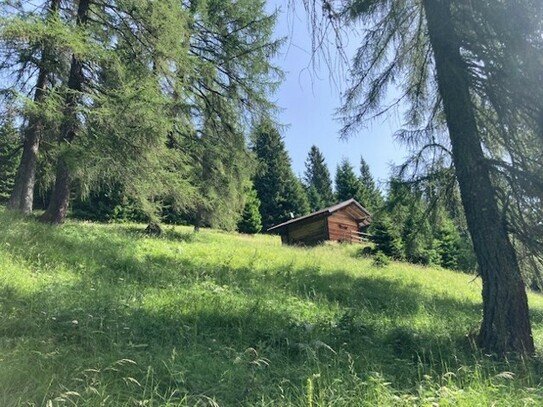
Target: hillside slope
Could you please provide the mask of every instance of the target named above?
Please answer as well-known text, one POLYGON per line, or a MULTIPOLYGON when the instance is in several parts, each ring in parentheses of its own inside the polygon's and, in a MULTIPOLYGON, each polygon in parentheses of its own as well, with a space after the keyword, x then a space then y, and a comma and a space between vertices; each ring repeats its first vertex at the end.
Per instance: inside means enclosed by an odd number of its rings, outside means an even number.
MULTIPOLYGON (((499 364, 472 349, 469 336, 480 320, 480 280, 463 274, 397 263, 381 268, 373 266, 372 260, 358 257, 358 246, 327 245, 314 248, 281 247, 278 237, 248 236, 204 230, 195 235, 189 228, 170 228, 164 238, 144 237, 141 225, 104 225, 70 222, 59 229, 11 217, 0 210, 0 405, 79 405, 84 406, 235 405, 260 406, 283 405, 312 406, 347 405, 542 405, 541 362, 512 361, 499 364)), ((543 349, 543 297, 533 294, 529 297, 537 347, 543 349)))

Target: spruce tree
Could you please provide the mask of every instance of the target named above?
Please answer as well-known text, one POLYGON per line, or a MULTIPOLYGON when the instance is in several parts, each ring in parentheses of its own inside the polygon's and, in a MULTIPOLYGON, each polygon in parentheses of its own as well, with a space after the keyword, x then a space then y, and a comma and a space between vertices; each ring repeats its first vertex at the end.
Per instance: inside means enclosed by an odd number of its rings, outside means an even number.
POLYGON ((340 202, 353 198, 357 200, 360 204, 364 206, 365 202, 359 202, 363 199, 362 192, 362 186, 360 180, 356 175, 353 167, 349 161, 344 158, 337 167, 335 178, 336 199, 340 202))
POLYGON ((22 146, 20 137, 18 132, 14 125, 13 120, 7 118, 0 126, 0 203, 6 203, 13 188, 20 155, 20 151, 22 146))
POLYGON ((252 234, 259 233, 262 229, 262 218, 260 212, 260 207, 261 203, 257 196, 257 192, 252 187, 246 189, 244 208, 240 219, 239 219, 237 227, 239 232, 243 233, 252 234))
POLYGON ((362 190, 360 196, 361 194, 361 199, 360 203, 367 209, 371 211, 376 211, 383 205, 384 201, 380 191, 377 186, 371 173, 369 166, 361 155, 360 164, 360 181, 362 190))
POLYGON ((332 188, 332 181, 323 155, 319 149, 313 144, 308 154, 305 164, 306 169, 304 173, 304 183, 310 204, 311 211, 316 211, 333 204, 335 200, 332 188))
POLYGON ((397 260, 403 259, 403 244, 398 226, 395 220, 391 219, 386 213, 382 213, 371 223, 369 230, 372 236, 372 240, 375 244, 375 250, 384 254, 387 256, 397 260))
POLYGON ((315 186, 312 185, 308 187, 306 186, 305 185, 305 189, 307 197, 310 210, 313 212, 326 207, 326 206, 330 206, 325 204, 323 199, 315 187, 315 186))
POLYGON ((299 180, 293 173, 290 160, 283 141, 277 129, 269 119, 263 119, 256 127, 253 134, 254 140, 253 149, 258 162, 257 171, 253 181, 258 197, 261 202, 260 210, 262 217, 263 230, 264 230, 295 217, 309 213, 309 206, 305 192, 299 180))

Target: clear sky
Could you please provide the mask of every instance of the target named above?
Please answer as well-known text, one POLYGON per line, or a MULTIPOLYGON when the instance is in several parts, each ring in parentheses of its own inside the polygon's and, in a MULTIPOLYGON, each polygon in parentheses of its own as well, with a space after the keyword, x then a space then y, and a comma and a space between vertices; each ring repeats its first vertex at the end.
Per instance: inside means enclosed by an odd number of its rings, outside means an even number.
MULTIPOLYGON (((304 173, 306 159, 310 148, 314 143, 323 153, 333 178, 337 165, 343 157, 348 158, 358 172, 360 158, 361 154, 369 165, 375 180, 383 183, 388 179, 391 164, 400 164, 408 153, 399 143, 393 141, 393 133, 401 127, 399 117, 391 117, 386 120, 373 123, 371 127, 363 130, 357 135, 344 142, 338 138, 341 125, 334 117, 335 112, 341 103, 340 91, 345 89, 345 80, 331 80, 328 68, 324 65, 319 69, 311 65, 311 40, 302 6, 297 6, 296 15, 287 7, 288 0, 270 0, 268 6, 270 10, 280 7, 282 11, 279 17, 276 29, 276 37, 289 37, 276 62, 286 72, 286 79, 275 96, 277 104, 283 109, 278 119, 287 126, 282 132, 288 150, 291 157, 294 171, 299 177, 304 173)), ((356 38, 349 38, 348 52, 353 53, 356 48, 356 38)))

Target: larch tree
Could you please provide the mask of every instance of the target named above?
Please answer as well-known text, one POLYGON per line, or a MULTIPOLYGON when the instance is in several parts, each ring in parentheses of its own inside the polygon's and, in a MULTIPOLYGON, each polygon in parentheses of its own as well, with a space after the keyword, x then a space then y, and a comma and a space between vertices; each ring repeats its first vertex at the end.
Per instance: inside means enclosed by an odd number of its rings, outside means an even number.
POLYGON ((44 136, 47 120, 43 112, 45 100, 47 96, 47 88, 53 84, 53 77, 62 67, 58 57, 58 50, 54 49, 60 45, 63 32, 59 14, 60 0, 51 0, 43 2, 43 7, 37 7, 35 11, 31 13, 21 4, 15 5, 10 3, 2 4, 2 8, 10 13, 4 14, 3 31, 0 37, 3 44, 2 51, 2 70, 6 73, 10 73, 9 78, 6 83, 9 88, 22 92, 33 92, 33 98, 27 101, 27 105, 23 112, 24 126, 23 149, 13 187, 7 204, 7 208, 26 214, 31 214, 33 207, 34 191, 40 144, 44 136), (20 38, 31 37, 27 45, 21 47, 20 38), (27 83, 32 83, 32 76, 37 77, 29 90, 27 83), (37 74, 32 72, 37 69, 37 74))
MULTIPOLYGON (((127 198, 153 222, 158 221, 165 205, 178 212, 195 211, 213 194, 212 212, 229 214, 215 225, 233 229, 243 207, 244 187, 254 166, 247 150, 247 134, 254 115, 261 115, 274 109, 269 99, 282 74, 270 61, 282 41, 272 39, 275 14, 265 12, 265 1, 164 1, 82 0, 75 2, 50 0, 41 2, 37 12, 29 13, 24 6, 15 7, 13 2, 4 2, 6 23, 1 37, 6 51, 2 71, 5 77, 14 77, 20 71, 18 87, 9 86, 20 95, 27 91, 28 83, 37 91, 28 114, 22 111, 19 122, 40 139, 45 132, 48 136, 46 166, 56 169, 46 171, 52 191, 47 210, 41 218, 45 222, 57 224, 64 221, 70 200, 74 193, 82 198, 118 189, 114 195, 127 198), (204 149, 206 166, 217 170, 206 174, 205 184, 213 188, 202 194, 203 178, 194 176, 203 159, 193 153, 204 149), (27 34, 34 23, 37 33, 27 34), (45 86, 38 84, 41 77, 46 78, 45 86), (30 113, 39 113, 35 121, 30 113), (21 57, 30 55, 29 62, 21 57)), ((13 190, 14 208, 18 206, 19 188, 13 190)))
POLYGON ((456 34, 453 15, 453 4, 449 1, 433 1, 425 0, 423 4, 428 26, 428 35, 435 62, 435 74, 439 92, 441 96, 452 149, 452 156, 461 193, 462 200, 483 283, 483 319, 478 339, 479 344, 484 348, 502 354, 512 351, 532 354, 534 350, 525 286, 521 276, 516 254, 509 238, 505 219, 498 206, 495 189, 491 181, 489 165, 486 161, 472 100, 470 74, 467 62, 463 57, 461 43, 456 34))
POLYGON ((400 101, 407 106, 405 125, 407 130, 400 134, 420 151, 438 150, 448 153, 453 163, 468 227, 473 243, 483 284, 483 316, 477 342, 482 349, 502 355, 509 352, 531 354, 534 350, 525 287, 521 277, 517 257, 509 236, 507 211, 499 205, 496 170, 508 162, 507 151, 501 153, 499 163, 492 162, 489 152, 496 153, 495 140, 519 140, 509 125, 521 117, 523 128, 540 133, 541 107, 540 100, 528 107, 524 101, 515 105, 507 100, 516 100, 515 89, 520 82, 525 90, 538 79, 533 68, 541 65, 541 22, 535 22, 529 14, 541 15, 541 2, 523 1, 514 6, 512 2, 474 2, 459 0, 362 0, 342 2, 306 0, 304 4, 314 14, 324 12, 328 26, 336 27, 344 21, 364 23, 364 34, 352 66, 352 83, 346 95, 342 112, 345 121, 344 134, 356 132, 360 125, 387 112, 400 101), (516 21, 528 20, 517 35, 511 35, 507 28, 511 23, 500 25, 497 21, 504 21, 505 10, 515 11, 516 21), (386 86, 394 83, 401 89, 399 99, 388 105, 384 101, 386 86), (512 76, 500 75, 500 62, 512 76), (492 119, 496 119, 500 126, 491 126, 492 119))
POLYGON ((192 72, 189 92, 194 95, 190 108, 195 131, 195 146, 197 153, 193 152, 194 166, 193 178, 201 197, 189 215, 193 223, 230 229, 234 229, 243 210, 247 184, 255 169, 254 161, 247 148, 247 137, 250 122, 274 108, 269 99, 281 77, 281 72, 271 64, 271 59, 276 53, 281 42, 272 38, 276 15, 265 12, 265 2, 247 0, 232 2, 214 1, 194 1, 191 5, 191 37, 189 53, 198 61, 192 72))
MULTIPOLYGON (((80 130, 81 123, 79 123, 78 113, 83 95, 84 78, 82 57, 74 51, 71 56, 71 61, 67 83, 66 94, 64 98, 62 116, 62 122, 58 139, 59 145, 70 145, 74 140, 80 130)), ((55 182, 49 204, 46 210, 39 218, 44 222, 56 224, 62 223, 66 217, 70 199, 71 185, 71 176, 67 157, 61 153, 58 157, 55 182)), ((84 27, 88 20, 89 16, 90 0, 80 0, 77 8, 75 25, 79 28, 84 27)))

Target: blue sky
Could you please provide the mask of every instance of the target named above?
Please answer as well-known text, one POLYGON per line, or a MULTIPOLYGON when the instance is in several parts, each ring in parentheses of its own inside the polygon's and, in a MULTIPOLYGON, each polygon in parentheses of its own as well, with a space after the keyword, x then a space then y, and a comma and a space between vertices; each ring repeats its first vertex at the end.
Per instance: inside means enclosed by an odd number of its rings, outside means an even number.
MULTIPOLYGON (((311 42, 302 5, 297 5, 296 14, 287 9, 287 0, 271 0, 268 6, 270 10, 280 6, 282 10, 276 28, 276 36, 281 37, 288 36, 287 41, 276 62, 286 73, 286 79, 275 96, 277 104, 283 109, 278 119, 287 126, 282 132, 288 150, 291 157, 294 171, 297 175, 302 175, 305 168, 304 164, 311 145, 315 144, 323 153, 333 177, 337 165, 343 157, 348 158, 357 171, 361 154, 368 163, 375 179, 383 183, 388 179, 391 164, 400 164, 408 152, 398 143, 393 141, 393 133, 400 128, 400 119, 397 115, 374 123, 368 128, 346 141, 340 140, 338 133, 342 125, 334 119, 334 114, 341 102, 340 92, 345 89, 345 80, 331 80, 328 68, 323 65, 320 69, 312 65, 310 60, 311 42)), ((349 38, 348 52, 353 53, 356 48, 357 38, 349 38)))

